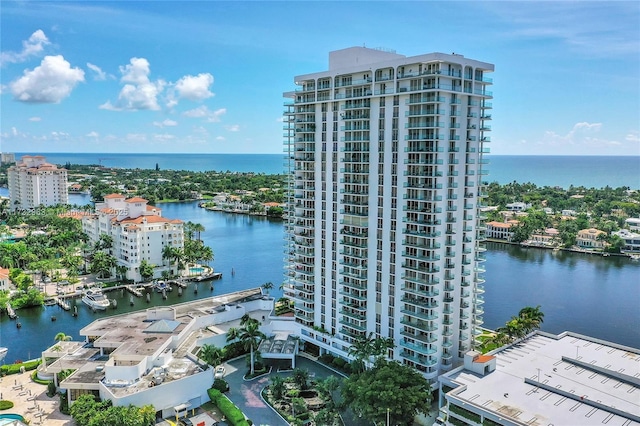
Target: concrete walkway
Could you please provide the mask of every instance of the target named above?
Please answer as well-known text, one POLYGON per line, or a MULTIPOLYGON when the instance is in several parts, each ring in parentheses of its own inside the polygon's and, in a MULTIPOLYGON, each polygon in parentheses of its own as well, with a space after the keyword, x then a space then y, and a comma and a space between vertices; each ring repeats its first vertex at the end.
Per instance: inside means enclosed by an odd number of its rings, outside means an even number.
MULTIPOLYGON (((279 375, 283 377, 291 376, 291 372, 274 372, 251 381, 244 381, 242 377, 247 371, 244 357, 227 363, 225 379, 229 384, 230 390, 227 395, 256 426, 287 426, 288 422, 265 403, 261 396, 261 391, 269 384, 271 375, 279 375)), ((298 355, 295 367, 308 370, 312 379, 323 379, 332 375, 343 378, 333 371, 314 361, 298 355)), ((351 412, 343 413, 344 425, 353 426, 370 426, 370 424, 355 416, 351 412)))

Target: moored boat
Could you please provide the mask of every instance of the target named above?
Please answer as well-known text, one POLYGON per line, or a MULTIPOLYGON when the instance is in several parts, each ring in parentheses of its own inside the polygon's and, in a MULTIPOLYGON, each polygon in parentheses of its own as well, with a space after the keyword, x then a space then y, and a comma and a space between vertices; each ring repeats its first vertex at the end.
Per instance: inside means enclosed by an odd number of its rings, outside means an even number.
POLYGON ((4 359, 8 351, 8 348, 6 347, 0 347, 0 362, 4 359))
POLYGON ((82 297, 82 301, 90 307, 95 310, 105 310, 110 306, 110 302, 100 290, 87 290, 82 297))

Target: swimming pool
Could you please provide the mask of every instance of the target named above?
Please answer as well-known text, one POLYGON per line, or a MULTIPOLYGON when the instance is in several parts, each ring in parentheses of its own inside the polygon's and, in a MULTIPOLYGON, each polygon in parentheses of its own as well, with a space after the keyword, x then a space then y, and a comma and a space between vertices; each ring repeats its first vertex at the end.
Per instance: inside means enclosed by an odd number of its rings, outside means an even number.
POLYGON ((202 267, 193 267, 189 269, 192 274, 199 274, 203 273, 205 269, 202 267))
POLYGON ((25 420, 23 416, 16 414, 9 413, 7 414, 0 414, 0 426, 3 426, 13 424, 14 421, 19 420, 19 421, 24 423, 25 420))

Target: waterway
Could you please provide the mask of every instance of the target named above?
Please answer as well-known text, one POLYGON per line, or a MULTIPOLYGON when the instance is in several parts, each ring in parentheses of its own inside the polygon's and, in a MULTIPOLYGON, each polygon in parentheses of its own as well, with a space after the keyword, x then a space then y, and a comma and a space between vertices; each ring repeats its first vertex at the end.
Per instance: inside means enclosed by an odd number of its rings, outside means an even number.
MULTIPOLYGON (((568 330, 635 347, 640 347, 640 263, 625 258, 597 256, 489 243, 486 255, 485 316, 484 326, 491 328, 500 327, 523 306, 540 306, 545 315, 542 330, 556 333, 568 330)), ((279 298, 282 293, 278 288, 284 274, 283 222, 259 217, 207 211, 198 207, 196 202, 160 204, 164 216, 200 223, 206 228, 201 237, 214 251, 214 261, 210 264, 224 276, 221 280, 213 281, 214 289, 210 291, 210 283, 200 283, 197 295, 190 287, 179 297, 176 290, 170 293, 166 301, 155 292, 151 304, 163 305, 258 287, 267 281, 275 284, 271 294, 279 298)), ((53 344, 56 333, 63 332, 78 340, 81 328, 97 318, 149 307, 144 299, 136 299, 134 308, 129 306, 129 293, 109 292, 108 298, 118 300, 118 309, 94 313, 77 298, 78 318, 55 306, 19 310, 21 329, 5 315, 0 320, 0 346, 9 346, 5 363, 37 357, 43 349, 53 344), (51 321, 51 316, 56 316, 56 322, 51 321)), ((81 198, 70 202, 81 204, 81 198)))

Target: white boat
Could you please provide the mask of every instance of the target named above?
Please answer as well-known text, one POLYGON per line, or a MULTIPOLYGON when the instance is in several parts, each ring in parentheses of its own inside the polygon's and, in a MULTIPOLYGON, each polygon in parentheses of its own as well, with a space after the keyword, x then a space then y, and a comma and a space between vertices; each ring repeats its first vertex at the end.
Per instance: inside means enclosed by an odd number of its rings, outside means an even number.
POLYGON ((0 362, 4 359, 8 351, 8 348, 4 347, 0 347, 0 362))
POLYGON ((110 302, 104 295, 101 290, 87 290, 82 297, 82 301, 90 307, 95 310, 105 310, 110 306, 110 302))

